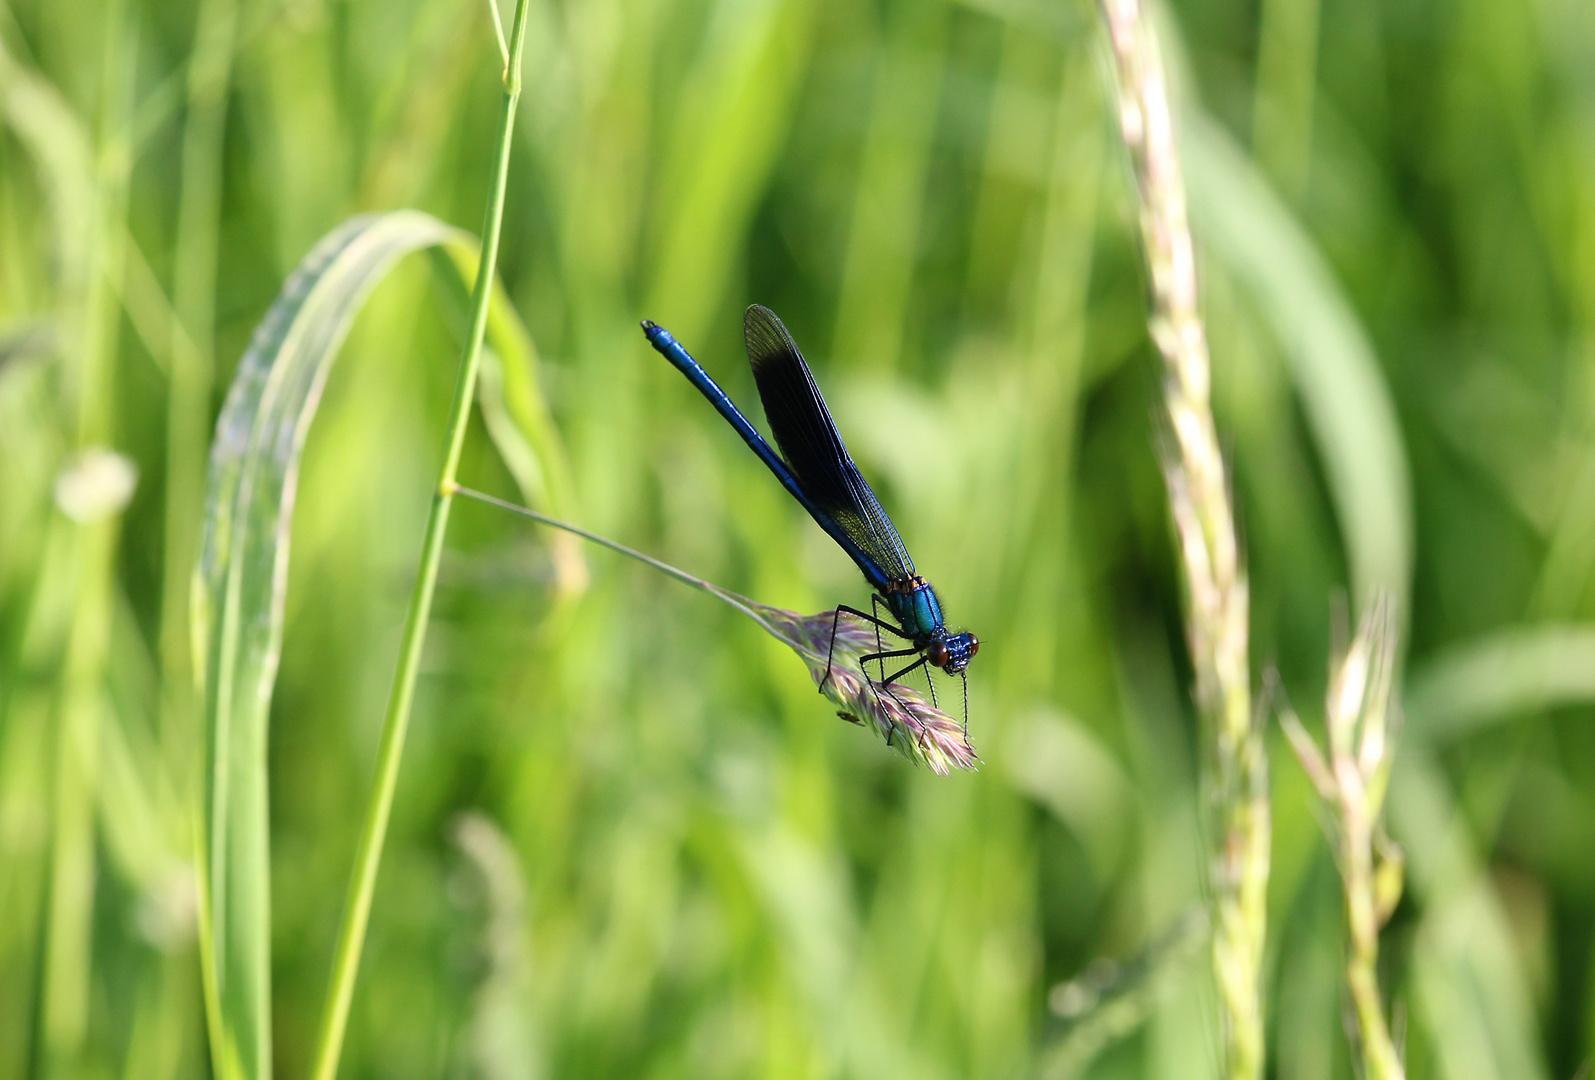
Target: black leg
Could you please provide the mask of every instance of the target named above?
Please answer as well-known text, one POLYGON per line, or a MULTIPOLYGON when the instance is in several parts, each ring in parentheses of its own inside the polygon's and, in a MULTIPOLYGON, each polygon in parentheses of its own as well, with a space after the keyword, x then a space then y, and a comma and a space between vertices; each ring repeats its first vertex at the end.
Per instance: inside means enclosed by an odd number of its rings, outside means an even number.
POLYGON ((842 609, 840 605, 833 613, 833 621, 832 634, 828 643, 827 662, 825 675, 818 687, 819 691, 822 695, 832 675, 832 664, 834 653, 835 638, 842 609))
MULTIPOLYGON (((899 627, 890 622, 846 605, 839 605, 836 611, 849 613, 875 625, 878 629, 883 629, 904 640, 913 640, 912 636, 899 627)), ((872 608, 881 601, 878 595, 872 597, 872 608)))
MULTIPOLYGON (((883 601, 879 594, 872 592, 872 616, 874 616, 883 601)), ((878 653, 883 650, 883 645, 880 634, 880 621, 877 616, 876 620, 876 648, 878 653)))
MULTIPOLYGON (((839 625, 840 614, 846 612, 875 625, 877 640, 877 649, 880 649, 880 630, 884 629, 905 640, 912 640, 911 636, 899 628, 874 616, 845 605, 838 605, 833 614, 833 625, 831 638, 828 646, 826 672, 819 685, 819 690, 822 694, 831 677, 834 653, 835 638, 839 625)), ((872 610, 880 598, 875 594, 872 598, 872 610)))
MULTIPOLYGON (((881 673, 885 672, 884 659, 914 655, 918 654, 919 650, 912 648, 907 649, 866 654, 860 658, 860 668, 865 671, 866 677, 868 677, 866 663, 870 661, 877 661, 880 665, 881 673)), ((879 681, 884 684, 893 680, 884 678, 879 681)))
POLYGON ((963 729, 964 738, 967 744, 968 728, 968 704, 967 675, 961 672, 961 677, 963 684, 963 702, 964 706, 963 729))
MULTIPOLYGON (((877 694, 883 691, 889 696, 907 713, 912 717, 912 711, 905 702, 892 691, 891 684, 900 677, 928 663, 929 657, 922 657, 917 661, 886 678, 882 682, 877 688, 877 694)), ((887 745, 890 746, 891 740, 891 730, 888 731, 887 745)), ((884 672, 884 664, 881 668, 884 672)))
MULTIPOLYGON (((911 712, 905 702, 894 693, 889 684, 897 677, 883 677, 879 682, 870 680, 865 665, 869 660, 875 660, 880 666, 880 673, 884 676, 885 670, 884 660, 888 658, 917 655, 920 650, 913 648, 900 650, 886 651, 866 655, 860 658, 860 668, 865 671, 866 679, 879 700, 882 693, 890 697, 906 714, 911 712)), ((891 745, 894 728, 888 727, 886 740, 887 746, 891 745)), ((923 658, 903 670, 910 671, 927 661, 923 658)))
MULTIPOLYGON (((883 680, 883 685, 888 685, 894 682, 900 677, 927 664, 928 662, 928 657, 921 657, 918 661, 909 665, 883 680)), ((884 670, 884 664, 881 669, 884 670)))

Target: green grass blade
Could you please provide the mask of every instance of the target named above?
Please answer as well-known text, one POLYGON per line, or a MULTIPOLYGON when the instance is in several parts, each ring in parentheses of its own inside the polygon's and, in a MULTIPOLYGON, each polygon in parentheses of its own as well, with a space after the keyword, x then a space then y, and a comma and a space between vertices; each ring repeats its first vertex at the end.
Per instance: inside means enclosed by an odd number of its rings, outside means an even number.
POLYGON ((407 251, 441 242, 451 234, 447 227, 426 215, 402 213, 350 220, 323 240, 290 276, 241 360, 217 426, 209 464, 203 537, 193 596, 195 660, 203 686, 205 732, 200 868, 214 1065, 218 1076, 265 1080, 270 1070, 269 895, 266 725, 280 650, 290 528, 301 451, 334 358, 362 302, 394 262, 407 251))
POLYGON ((1416 739, 1449 740, 1528 711, 1595 702, 1595 626, 1563 625, 1512 628, 1454 647, 1433 658, 1412 676, 1406 696, 1407 732, 1416 739))
POLYGON ((1409 466, 1393 400, 1365 330, 1321 253, 1254 167, 1219 128, 1194 110, 1185 118, 1183 147, 1188 169, 1192 216, 1204 246, 1245 286, 1285 354, 1329 481, 1342 532, 1354 595, 1361 597, 1380 587, 1399 599, 1406 596, 1411 574, 1413 535, 1409 466))
POLYGON ((872 102, 856 188, 835 335, 834 353, 852 362, 887 369, 895 368, 902 348, 919 242, 927 175, 942 86, 951 12, 939 3, 894 6, 872 102))
MULTIPOLYGON (((304 442, 333 361, 365 299, 400 257, 438 244, 469 252, 474 246, 467 236, 424 213, 401 211, 352 219, 325 237, 290 276, 241 361, 218 424, 210 459, 204 532, 194 594, 195 653, 203 685, 206 738, 201 851, 202 934, 214 1064, 219 1077, 263 1078, 270 1075, 268 822, 265 747, 269 706, 281 647, 284 597, 295 489, 304 442)), ((531 438, 532 458, 551 490, 563 491, 563 460, 550 424, 531 438)), ((531 344, 500 292, 492 323, 500 327, 500 347, 508 350, 519 329, 518 363, 530 364, 531 344)), ((521 407, 541 417, 542 404, 528 370, 516 375, 521 407)))
POLYGON ((207 441, 214 383, 216 270, 220 244, 223 154, 227 103, 238 19, 237 0, 203 0, 196 13, 195 46, 187 74, 187 119, 184 123, 172 293, 173 321, 165 357, 168 368, 165 493, 165 533, 159 649, 163 675, 163 738, 168 748, 188 746, 195 736, 195 705, 189 645, 190 581, 198 537, 193 523, 201 516, 207 441))
POLYGON ((311 1071, 316 1080, 332 1080, 336 1075, 380 865, 451 507, 493 298, 515 116, 521 90, 521 69, 529 0, 518 0, 508 62, 504 69, 491 186, 484 218, 481 266, 472 291, 469 326, 459 362, 446 432, 443 459, 430 507, 378 749, 375 780, 367 804, 349 884, 311 1071))
POLYGON ((60 92, 48 81, 13 58, 0 39, 0 113, 31 156, 48 199, 54 243, 53 248, 57 276, 64 294, 83 289, 88 272, 87 245, 93 229, 93 209, 95 204, 93 151, 87 130, 60 92))

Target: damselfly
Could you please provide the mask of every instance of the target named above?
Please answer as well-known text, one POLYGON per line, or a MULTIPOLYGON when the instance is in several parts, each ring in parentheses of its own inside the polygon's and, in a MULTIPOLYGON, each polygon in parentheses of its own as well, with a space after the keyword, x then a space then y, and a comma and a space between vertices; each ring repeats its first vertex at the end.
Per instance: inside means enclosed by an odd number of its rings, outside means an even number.
POLYGON ((641 325, 651 345, 677 367, 723 416, 789 492, 854 561, 874 591, 871 614, 845 605, 837 605, 832 631, 843 612, 865 620, 883 630, 907 642, 907 648, 879 651, 860 657, 860 667, 872 661, 879 665, 878 688, 890 693, 891 683, 926 665, 964 679, 965 728, 967 724, 967 667, 979 648, 974 633, 949 631, 935 589, 917 572, 899 534, 848 453, 803 356, 785 326, 769 309, 753 304, 744 316, 745 343, 758 391, 780 454, 776 453, 718 385, 668 331, 648 320, 641 325), (916 657, 892 675, 885 674, 888 659, 916 657), (879 617, 883 606, 895 622, 879 617))

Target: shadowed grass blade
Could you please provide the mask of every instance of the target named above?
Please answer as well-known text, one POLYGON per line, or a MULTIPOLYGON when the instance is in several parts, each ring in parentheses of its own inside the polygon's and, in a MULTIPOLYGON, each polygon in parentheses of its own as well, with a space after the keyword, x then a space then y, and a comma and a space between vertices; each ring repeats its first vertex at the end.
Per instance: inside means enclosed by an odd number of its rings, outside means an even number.
POLYGON ((1536 1037, 1531 975, 1520 954, 1511 915, 1491 875, 1485 852, 1435 756, 1436 749, 1521 713, 1595 701, 1595 628, 1581 624, 1509 628, 1445 650, 1413 674, 1406 696, 1405 743, 1390 790, 1392 824, 1408 855, 1410 881, 1424 912, 1414 946, 1413 981, 1428 1029, 1447 1034, 1436 1042, 1436 1053, 1446 1074, 1490 1078, 1550 1076, 1536 1037))
POLYGON ((1317 247, 1257 171, 1217 126, 1192 108, 1184 119, 1182 144, 1187 164, 1193 218, 1205 247, 1245 286, 1284 352, 1327 475, 1343 535, 1353 595, 1364 596, 1379 587, 1404 604, 1411 572, 1413 536, 1409 467, 1394 404, 1366 331, 1317 247))

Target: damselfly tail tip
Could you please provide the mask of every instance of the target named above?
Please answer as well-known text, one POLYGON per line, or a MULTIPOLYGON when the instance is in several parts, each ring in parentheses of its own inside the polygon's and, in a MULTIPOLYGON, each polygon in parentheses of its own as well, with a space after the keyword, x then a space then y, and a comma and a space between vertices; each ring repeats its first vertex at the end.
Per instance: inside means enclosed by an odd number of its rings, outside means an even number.
POLYGON ((640 324, 645 333, 659 328, 657 324, 651 320, 643 319, 640 324))

